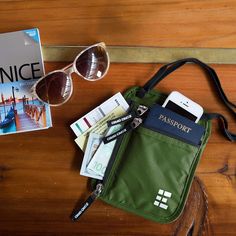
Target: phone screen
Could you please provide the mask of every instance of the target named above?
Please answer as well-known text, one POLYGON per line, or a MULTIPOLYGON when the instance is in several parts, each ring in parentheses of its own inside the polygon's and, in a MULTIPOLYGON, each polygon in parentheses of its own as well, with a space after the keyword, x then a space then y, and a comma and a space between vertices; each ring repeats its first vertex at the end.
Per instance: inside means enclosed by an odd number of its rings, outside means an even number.
POLYGON ((165 107, 187 118, 195 122, 197 119, 197 117, 187 111, 176 104, 169 100, 165 107))

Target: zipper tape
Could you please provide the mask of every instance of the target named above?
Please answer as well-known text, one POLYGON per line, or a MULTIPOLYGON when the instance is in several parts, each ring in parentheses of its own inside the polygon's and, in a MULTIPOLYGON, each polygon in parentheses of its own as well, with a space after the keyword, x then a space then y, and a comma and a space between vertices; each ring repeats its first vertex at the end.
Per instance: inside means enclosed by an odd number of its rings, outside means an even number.
MULTIPOLYGON (((105 144, 114 140, 131 130, 136 128, 143 122, 143 118, 139 118, 147 111, 148 111, 148 107, 141 105, 140 104, 136 111, 132 111, 128 114, 120 117, 116 119, 112 120, 108 123, 108 126, 113 126, 132 119, 133 118, 132 122, 127 125, 122 129, 104 138, 103 141, 105 144)), ((81 207, 77 209, 77 208, 72 212, 71 217, 72 221, 77 221, 86 211, 92 204, 100 195, 102 192, 103 188, 103 184, 99 181, 96 186, 96 188, 92 193, 82 205, 81 207)), ((112 157, 116 155, 113 155, 113 153, 111 158, 109 162, 109 167, 110 165, 111 159, 113 163, 115 159, 112 157)), ((103 182, 105 182, 105 177, 104 175, 103 182)), ((106 176, 106 174, 108 170, 107 169, 105 174, 106 176)), ((119 145, 115 145, 116 148, 119 145)))

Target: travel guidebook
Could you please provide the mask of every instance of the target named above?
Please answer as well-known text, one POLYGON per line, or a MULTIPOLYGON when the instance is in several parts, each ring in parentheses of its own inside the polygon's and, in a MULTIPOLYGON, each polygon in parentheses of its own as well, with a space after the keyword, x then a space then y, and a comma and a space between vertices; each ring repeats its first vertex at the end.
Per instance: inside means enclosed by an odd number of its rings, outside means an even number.
POLYGON ((0 34, 0 135, 14 133, 44 129, 52 126, 50 109, 49 105, 41 102, 31 93, 31 88, 38 79, 44 75, 44 70, 39 32, 37 28, 9 33, 0 34))

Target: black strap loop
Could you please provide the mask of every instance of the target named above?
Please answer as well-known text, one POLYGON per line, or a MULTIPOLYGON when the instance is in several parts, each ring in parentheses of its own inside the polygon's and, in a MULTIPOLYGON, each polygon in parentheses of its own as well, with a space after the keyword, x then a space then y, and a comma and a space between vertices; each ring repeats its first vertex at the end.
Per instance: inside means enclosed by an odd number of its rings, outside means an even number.
MULTIPOLYGON (((235 113, 236 104, 232 103, 228 98, 224 92, 217 74, 216 74, 215 70, 206 64, 199 60, 195 58, 186 58, 173 62, 172 62, 161 67, 153 77, 138 91, 137 96, 140 97, 144 97, 147 92, 151 90, 161 81, 172 72, 187 63, 194 63, 202 67, 209 76, 213 82, 215 86, 217 92, 220 98, 223 103, 236 118, 236 111, 235 113)), ((229 140, 234 141, 236 140, 236 134, 234 134, 228 131, 228 123, 226 119, 223 115, 215 113, 211 113, 213 114, 209 114, 208 119, 212 119, 215 118, 220 119, 223 123, 223 127, 225 135, 227 136, 229 140)))
POLYGON ((228 122, 226 118, 221 114, 217 113, 205 113, 203 118, 201 119, 219 119, 219 121, 221 121, 222 126, 222 130, 227 138, 231 141, 236 141, 236 134, 233 133, 228 130, 228 122))

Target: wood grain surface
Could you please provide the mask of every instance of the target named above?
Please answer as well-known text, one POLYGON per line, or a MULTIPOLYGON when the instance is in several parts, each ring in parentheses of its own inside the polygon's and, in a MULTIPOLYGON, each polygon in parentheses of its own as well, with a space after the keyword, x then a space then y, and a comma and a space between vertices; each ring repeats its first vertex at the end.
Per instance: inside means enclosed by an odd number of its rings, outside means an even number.
MULTIPOLYGON (((38 131, 0 137, 1 146, 0 161, 0 236, 69 235, 173 235, 174 224, 164 225, 154 223, 110 206, 100 201, 96 202, 77 224, 70 221, 69 216, 76 203, 85 199, 89 193, 87 179, 79 175, 83 154, 73 141, 75 137, 69 127, 72 122, 118 91, 122 92, 133 85, 143 85, 156 71, 161 65, 149 64, 112 64, 108 74, 104 79, 95 83, 90 83, 74 75, 73 80, 75 89, 72 97, 64 106, 52 108, 53 128, 42 131, 38 131)), ((117 1, 95 0, 87 1, 20 1, 0 1, 0 32, 4 32, 34 27, 39 27, 41 34, 42 45, 54 45, 58 44, 69 45, 88 44, 104 40, 108 45, 135 45, 173 47, 236 47, 236 13, 236 1, 157 1, 151 0, 143 1, 135 0, 117 1)), ((235 145, 226 140, 220 132, 217 122, 213 121, 212 134, 204 153, 196 174, 203 183, 208 195, 209 216, 210 226, 214 235, 235 235, 236 229, 236 150, 235 145)), ((158 89, 166 93, 177 90, 201 104, 207 110, 211 112, 221 112, 230 120, 229 127, 236 133, 235 119, 224 108, 213 89, 212 85, 200 69, 192 65, 188 65, 176 72, 160 83, 158 89)), ((236 102, 236 67, 231 65, 212 65, 217 70, 223 86, 231 101, 236 102)), ((60 68, 66 64, 60 63, 46 63, 46 71, 60 68)))
POLYGON ((236 2, 233 0, 217 0, 213 1, 197 0, 112 0, 91 0, 87 1, 79 0, 43 0, 25 1, 17 0, 13 1, 9 0, 4 0, 0 2, 0 31, 11 31, 33 27, 39 27, 41 32, 41 37, 43 44, 51 45, 49 44, 73 45, 82 44, 86 45, 99 41, 104 41, 109 45, 137 45, 167 47, 226 47, 224 48, 236 47, 235 35, 236 31, 235 25, 236 23, 236 2))
MULTIPOLYGON (((73 78, 75 89, 72 98, 63 106, 52 109, 54 127, 47 130, 1 137, 0 174, 0 229, 1 235, 144 235, 172 235, 173 225, 160 225, 114 208, 100 201, 96 202, 77 224, 70 222, 69 216, 76 203, 85 199, 89 193, 87 178, 79 175, 83 154, 73 141, 75 137, 69 127, 72 122, 118 91, 124 91, 132 85, 141 85, 152 76, 160 65, 145 64, 147 65, 135 64, 126 65, 120 64, 112 64, 108 75, 102 80, 95 83, 90 83, 76 76, 73 78)), ((226 140, 219 131, 217 122, 213 122, 212 134, 197 171, 197 175, 205 186, 209 199, 209 216, 214 235, 234 235, 236 230, 235 173, 235 145, 226 140)), ((215 111, 224 113, 230 121, 230 128, 236 132, 236 127, 232 117, 225 109, 212 89, 211 84, 200 69, 192 65, 188 65, 161 82, 157 89, 167 93, 176 89, 203 105, 209 111, 215 111)), ((218 65, 214 67, 219 74, 224 88, 231 100, 236 101, 235 95, 236 83, 232 83, 235 77, 236 71, 235 66, 222 66, 218 65)), ((62 67, 62 63, 45 65, 48 71, 62 67)))

